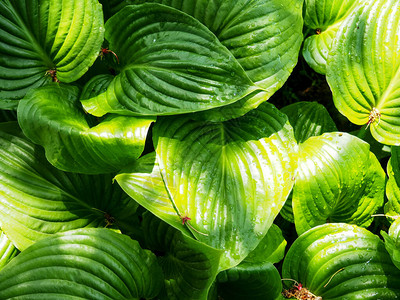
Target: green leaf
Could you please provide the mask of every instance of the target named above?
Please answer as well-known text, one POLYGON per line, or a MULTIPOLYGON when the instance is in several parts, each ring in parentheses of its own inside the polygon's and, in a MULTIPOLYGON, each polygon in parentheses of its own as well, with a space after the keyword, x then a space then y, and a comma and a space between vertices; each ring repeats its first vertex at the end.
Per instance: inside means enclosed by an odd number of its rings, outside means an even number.
POLYGON ((35 145, 24 136, 16 123, 1 123, 0 128, 0 225, 2 230, 16 247, 21 251, 37 241, 55 233, 86 227, 103 227, 112 223, 119 227, 127 226, 129 220, 136 210, 137 204, 130 200, 117 185, 112 185, 112 175, 101 175, 93 176, 61 172, 48 163, 41 148, 35 145))
POLYGON ((344 222, 366 227, 370 225, 373 220, 371 216, 383 205, 385 174, 379 162, 373 153, 369 151, 369 144, 347 133, 327 133, 317 137, 312 137, 300 145, 300 152, 299 165, 293 195, 293 208, 296 230, 300 234, 313 227, 328 222, 344 222))
POLYGON ((114 76, 107 74, 102 74, 94 76, 93 76, 85 85, 80 96, 80 99, 84 99, 94 97, 106 91, 114 76))
POLYGON ((4 268, 0 273, 0 299, 9 299, 13 298, 24 299, 126 299, 153 298, 158 294, 162 284, 162 271, 157 263, 156 258, 150 251, 141 249, 138 243, 125 236, 106 229, 82 229, 66 232, 38 242, 24 251, 4 268))
POLYGON ((193 16, 205 25, 215 34, 218 39, 233 55, 244 69, 251 80, 264 90, 258 90, 246 96, 239 101, 230 105, 199 113, 199 118, 222 121, 238 117, 255 108, 263 102, 267 101, 285 82, 296 65, 301 44, 303 39, 302 30, 303 25, 302 14, 302 7, 303 1, 299 0, 282 1, 278 0, 257 0, 253 1, 247 0, 242 1, 230 0, 184 0, 180 1, 160 0, 145 1, 141 0, 133 0, 134 3, 155 2, 171 6, 193 16))
POLYGON ((297 102, 282 108, 281 111, 288 116, 289 121, 292 126, 294 130, 295 137, 298 143, 302 143, 306 141, 309 137, 314 136, 318 136, 324 133, 328 132, 337 131, 336 125, 330 116, 326 108, 322 105, 316 102, 297 102))
POLYGON ((145 213, 143 217, 143 221, 142 225, 144 229, 145 243, 147 248, 158 254, 157 258, 164 274, 164 290, 158 298, 165 299, 180 299, 184 300, 189 299, 193 300, 198 299, 206 299, 210 288, 216 277, 218 270, 219 261, 222 251, 210 247, 195 240, 170 226, 153 215, 149 213, 145 213))
POLYGON ((385 214, 389 216, 400 216, 400 147, 392 147, 391 149, 392 155, 387 165, 387 173, 389 177, 386 187, 386 193, 388 201, 385 205, 385 214))
MULTIPOLYGON (((265 103, 256 110, 251 111, 241 118, 219 123, 192 121, 189 117, 173 118, 165 118, 157 122, 153 130, 158 163, 171 203, 177 214, 176 219, 191 218, 186 225, 199 240, 213 247, 226 250, 221 265, 222 270, 237 264, 253 250, 264 236, 283 205, 293 185, 293 177, 297 161, 297 147, 293 135, 293 131, 285 115, 281 114, 273 105, 265 103)), ((162 220, 164 215, 158 215, 162 220)))
POLYGON ((350 15, 352 11, 358 4, 359 0, 305 0, 305 11, 304 22, 307 27, 316 33, 305 39, 302 52, 305 59, 310 66, 317 72, 321 74, 326 74, 326 64, 329 52, 333 41, 341 24, 350 15))
POLYGON ((400 271, 393 264, 382 240, 378 237, 365 229, 350 224, 326 224, 314 228, 304 233, 293 243, 284 260, 282 271, 283 278, 296 280, 315 295, 325 300, 360 299, 397 299, 400 295, 400 271))
POLYGON ((25 1, 21 0, 5 0, 0 2, 0 108, 15 108, 22 97, 32 88, 41 86, 51 82, 52 77, 49 71, 54 70, 54 79, 63 82, 72 82, 78 79, 84 74, 97 58, 104 36, 102 7, 97 0, 56 0, 52 1, 40 0, 25 1))
POLYGON ((229 104, 236 101, 256 88, 237 61, 232 55, 205 26, 195 19, 175 9, 163 5, 147 3, 142 5, 125 7, 106 22, 106 37, 109 42, 109 48, 116 52, 121 62, 121 73, 115 77, 105 93, 93 98, 82 100, 85 109, 90 113, 96 116, 101 116, 109 112, 128 115, 164 115, 179 114, 204 110, 229 104))
POLYGON ((329 57, 327 67, 327 79, 333 93, 334 102, 339 111, 355 124, 368 124, 375 139, 384 144, 400 145, 400 99, 399 95, 400 87, 400 41, 397 37, 400 33, 400 3, 395 0, 368 0, 359 5, 340 27, 329 57))
POLYGON ((385 246, 395 266, 399 269, 400 269, 400 218, 397 218, 390 226, 388 234, 386 232, 382 231, 381 230, 381 234, 384 238, 385 242, 385 246))
POLYGON ((1 230, 0 232, 0 270, 10 261, 20 252, 18 250, 13 244, 1 230))
POLYGON ((217 278, 218 282, 218 293, 225 299, 235 300, 250 299, 255 300, 272 299, 270 300, 280 299, 282 287, 281 277, 278 271, 271 262, 258 263, 257 265, 245 262, 242 263, 233 268, 220 273, 217 278))
POLYGON ((255 264, 259 264, 265 262, 276 263, 280 262, 283 258, 285 253, 285 248, 287 243, 282 234, 282 232, 278 226, 273 223, 265 236, 260 242, 256 248, 245 258, 243 262, 255 264))
POLYGON ((36 143, 45 147, 47 159, 56 167, 65 171, 89 174, 109 173, 118 170, 137 159, 143 151, 148 130, 151 124, 156 119, 150 118, 128 117, 112 115, 108 116, 94 127, 89 127, 85 114, 78 100, 80 91, 75 87, 55 84, 35 89, 20 101, 18 109, 18 119, 21 127, 26 136, 36 143))

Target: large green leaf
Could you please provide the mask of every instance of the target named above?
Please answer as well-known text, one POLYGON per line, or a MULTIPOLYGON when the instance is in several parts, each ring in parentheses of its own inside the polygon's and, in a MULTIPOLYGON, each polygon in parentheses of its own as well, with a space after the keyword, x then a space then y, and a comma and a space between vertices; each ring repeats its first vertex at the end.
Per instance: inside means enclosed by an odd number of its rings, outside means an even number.
POLYGON ((400 2, 396 0, 368 0, 359 5, 354 11, 344 22, 339 30, 328 59, 327 70, 327 80, 332 90, 335 104, 339 111, 355 124, 368 124, 375 139, 384 144, 400 145, 400 54, 398 50, 400 46, 400 2))
POLYGON ((149 1, 139 0, 131 0, 135 3, 156 2, 171 6, 193 16, 208 27, 225 47, 228 48, 244 69, 251 80, 264 89, 264 91, 257 91, 228 106, 214 109, 200 114, 202 118, 217 120, 230 119, 234 117, 238 117, 255 108, 261 103, 268 100, 284 83, 290 74, 297 62, 300 46, 303 38, 302 33, 302 0, 296 0, 283 1, 277 0, 187 0, 174 1, 166 0, 153 0, 149 1))
POLYGON ((385 205, 385 213, 390 216, 400 216, 400 147, 392 147, 391 151, 392 155, 388 162, 387 169, 387 173, 389 177, 386 187, 386 193, 388 201, 385 205))
POLYGON ((0 231, 0 270, 11 260, 20 252, 18 250, 2 231, 0 231))
POLYGON ((129 117, 113 115, 108 116, 94 127, 89 127, 87 119, 79 101, 79 90, 75 87, 54 84, 32 90, 20 103, 18 109, 18 121, 26 136, 36 143, 45 147, 47 159, 56 167, 65 171, 89 174, 109 173, 118 170, 137 159, 143 151, 148 130, 151 124, 155 119, 151 118, 129 117))
POLYGON ((346 17, 348 17, 360 1, 358 0, 305 0, 305 11, 304 22, 306 27, 314 31, 314 34, 307 38, 304 42, 303 51, 303 55, 308 64, 317 72, 322 74, 326 74, 326 64, 331 45, 335 37, 340 26, 346 17))
POLYGON ((118 56, 121 63, 121 73, 115 77, 105 93, 90 99, 82 100, 83 105, 88 112, 99 117, 109 112, 130 115, 168 115, 199 111, 221 106, 234 102, 255 89, 254 85, 236 60, 232 55, 205 26, 190 16, 170 7, 153 3, 147 3, 142 5, 132 6, 127 6, 107 21, 106 26, 106 37, 109 42, 109 46, 118 56))
POLYGON ((101 5, 95 0, 56 0, 52 1, 42 0, 5 0, 0 2, 0 108, 16 108, 19 99, 23 98, 27 91, 32 88, 44 85, 53 80, 58 80, 64 82, 73 82, 82 76, 94 62, 98 55, 104 36, 103 17, 101 5))
POLYGON ((373 220, 371 216, 383 205, 384 196, 385 176, 383 169, 373 153, 369 151, 369 144, 348 133, 325 133, 318 137, 311 137, 299 147, 299 165, 293 195, 293 209, 296 229, 299 234, 315 226, 328 222, 345 222, 367 227, 373 220))
POLYGON ((167 299, 180 299, 184 300, 189 299, 193 300, 198 299, 207 299, 208 292, 217 275, 219 262, 222 251, 210 247, 191 238, 170 226, 150 213, 145 213, 143 217, 143 224, 145 241, 146 247, 156 253, 158 261, 164 273, 164 290, 158 298, 167 299))
POLYGON ((399 270, 400 268, 400 218, 398 215, 398 217, 391 225, 389 229, 389 232, 387 233, 383 231, 381 233, 384 238, 385 242, 385 246, 391 257, 393 262, 399 270))
POLYGON ((92 229, 76 230, 57 235, 38 242, 24 251, 4 268, 0 273, 0 299, 91 299, 95 300, 102 299, 125 299, 154 298, 158 293, 162 285, 162 272, 160 267, 157 263, 156 258, 150 251, 141 249, 138 243, 126 236, 114 232, 108 229, 92 229))
POLYGON ((177 118, 166 118, 159 120, 153 130, 158 164, 171 202, 176 211, 178 219, 190 218, 188 225, 194 235, 200 240, 216 248, 225 250, 222 268, 236 265, 254 249, 267 232, 287 197, 293 185, 293 177, 297 161, 297 147, 293 135, 293 131, 285 115, 281 114, 273 105, 265 103, 258 108, 248 113, 243 117, 229 121, 216 123, 193 121, 187 117, 177 118))
POLYGON ((252 264, 247 262, 243 262, 235 267, 220 273, 217 278, 218 282, 218 293, 223 299, 236 300, 248 299, 257 300, 269 299, 267 300, 281 299, 282 284, 280 274, 273 264, 269 262, 265 262, 257 264, 252 264))
POLYGON ((301 235, 292 245, 285 258, 282 271, 283 278, 295 280, 313 293, 325 300, 365 299, 396 299, 400 297, 400 271, 393 264, 382 240, 378 237, 365 229, 350 224, 326 224, 314 228, 301 235))
POLYGON ((324 133, 328 132, 337 131, 336 125, 330 116, 326 108, 322 105, 316 102, 297 102, 290 105, 284 107, 280 110, 288 116, 289 121, 292 126, 294 130, 295 137, 298 143, 302 143, 306 141, 309 137, 314 136, 318 136, 324 133))
POLYGON ((128 226, 130 218, 137 208, 137 204, 130 200, 117 185, 112 185, 112 175, 99 175, 95 176, 67 173, 58 170, 48 163, 41 148, 33 144, 22 134, 16 123, 1 123, 0 128, 0 225, 3 231, 18 249, 23 250, 35 242, 52 234, 59 232, 86 227, 103 227, 112 223, 119 227, 128 226))

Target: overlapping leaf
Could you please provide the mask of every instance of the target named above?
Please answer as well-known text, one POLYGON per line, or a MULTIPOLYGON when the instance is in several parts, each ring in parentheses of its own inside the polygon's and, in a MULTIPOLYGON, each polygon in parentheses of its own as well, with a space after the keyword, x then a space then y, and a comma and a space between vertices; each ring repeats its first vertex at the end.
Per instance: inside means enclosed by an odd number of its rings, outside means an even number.
POLYGON ((65 171, 92 174, 107 173, 118 170, 137 159, 143 151, 148 130, 154 119, 150 118, 130 117, 112 115, 108 116, 94 127, 89 127, 85 114, 80 105, 78 88, 54 84, 36 89, 29 93, 20 103, 18 110, 18 117, 19 123, 26 136, 36 143, 45 147, 47 159, 56 167, 65 171))
POLYGON ((146 247, 158 253, 158 260, 163 270, 164 276, 164 288, 159 298, 166 299, 180 299, 184 300, 189 299, 206 299, 210 288, 216 277, 218 270, 219 261, 222 251, 214 249, 191 238, 183 234, 151 214, 145 213, 143 217, 143 224, 145 241, 146 247))
POLYGON ((38 242, 24 251, 0 272, 0 299, 22 298, 29 299, 125 299, 154 298, 158 293, 162 285, 162 271, 156 260, 155 256, 149 251, 141 249, 138 243, 127 237, 107 229, 96 229, 92 228, 70 231, 38 242))
POLYGON ((82 101, 86 110, 93 115, 101 116, 109 112, 131 115, 168 115, 199 111, 221 106, 234 102, 252 91, 255 87, 242 68, 232 55, 205 26, 190 16, 170 7, 153 3, 147 3, 136 6, 127 6, 107 21, 106 26, 106 37, 110 44, 110 48, 117 53, 121 63, 121 73, 114 78, 106 92, 96 97, 82 101))
POLYGON ((385 176, 383 169, 373 153, 369 152, 369 144, 347 133, 327 133, 317 137, 311 137, 299 147, 299 165, 293 195, 293 208, 296 230, 300 234, 313 227, 328 222, 344 222, 367 227, 372 221, 372 216, 383 203, 385 176))
POLYGON ((326 63, 331 46, 332 43, 340 26, 346 17, 348 17, 360 1, 358 0, 305 0, 305 11, 304 24, 310 29, 314 31, 314 34, 307 38, 304 42, 303 51, 303 55, 308 64, 317 72, 322 74, 326 74, 326 63))
POLYGON ((400 218, 397 218, 391 225, 389 229, 389 232, 387 233, 383 231, 381 233, 384 238, 385 242, 385 246, 391 257, 393 262, 399 270, 400 268, 400 218))
POLYGON ((0 231, 0 270, 11 260, 20 252, 18 250, 2 231, 0 231))
POLYGON ((314 136, 318 136, 324 133, 329 132, 336 131, 337 129, 335 124, 328 112, 324 106, 316 102, 298 102, 287 106, 281 109, 282 112, 288 116, 289 121, 293 128, 296 140, 298 143, 302 143, 306 141, 309 137, 314 136))
POLYGON ((395 299, 400 297, 400 271, 393 264, 381 239, 365 229, 350 224, 326 224, 314 228, 301 235, 293 244, 286 255, 283 265, 282 274, 283 278, 289 278, 297 281, 314 294, 325 300, 354 299, 395 299))
POLYGON ((327 65, 327 80, 332 90, 335 104, 339 111, 355 124, 370 124, 372 135, 381 143, 400 146, 400 54, 398 50, 400 46, 400 3, 395 0, 369 0, 358 6, 351 15, 344 22, 337 34, 327 65))
POLYGON ((265 262, 257 264, 253 264, 245 262, 244 262, 231 269, 221 272, 218 276, 218 292, 224 299, 237 300, 246 299, 259 300, 268 299, 272 300, 277 299, 281 299, 282 284, 280 274, 273 264, 269 262, 265 262))
POLYGON ((386 187, 386 193, 388 201, 385 205, 385 213, 390 216, 400 216, 400 147, 392 147, 391 151, 392 155, 388 163, 387 167, 387 171, 389 178, 386 187))
POLYGON ((240 118, 225 122, 215 123, 192 121, 187 117, 161 119, 154 128, 154 138, 159 166, 170 199, 178 215, 176 218, 190 217, 189 227, 198 239, 216 248, 225 250, 225 255, 222 265, 226 267, 236 265, 253 249, 265 235, 283 204, 292 187, 294 171, 296 167, 296 147, 291 126, 287 121, 287 117, 270 104, 264 103, 263 105, 240 118))
POLYGON ((261 103, 268 100, 284 83, 296 64, 302 40, 302 1, 296 0, 285 1, 273 0, 240 1, 232 0, 219 0, 215 1, 205 0, 185 0, 179 1, 157 0, 148 1, 138 0, 133 0, 134 3, 155 2, 171 6, 193 16, 208 27, 218 38, 221 43, 232 53, 244 69, 251 80, 264 89, 264 91, 257 91, 230 105, 201 113, 202 118, 218 120, 230 119, 244 114, 248 111, 255 108, 261 103))
POLYGON ((0 127, 0 225, 3 231, 18 249, 23 250, 35 242, 52 234, 59 232, 86 227, 103 227, 107 225, 106 220, 119 226, 124 224, 136 210, 137 204, 130 200, 117 185, 112 185, 112 175, 93 176, 67 173, 58 170, 48 163, 41 148, 35 145, 23 136, 16 123, 3 123, 0 127))
POLYGON ((39 0, 6 0, 0 2, 0 108, 15 108, 19 101, 30 88, 41 86, 56 79, 65 82, 73 82, 83 75, 93 63, 97 56, 103 41, 104 34, 102 9, 97 0, 57 0, 53 1, 39 0))

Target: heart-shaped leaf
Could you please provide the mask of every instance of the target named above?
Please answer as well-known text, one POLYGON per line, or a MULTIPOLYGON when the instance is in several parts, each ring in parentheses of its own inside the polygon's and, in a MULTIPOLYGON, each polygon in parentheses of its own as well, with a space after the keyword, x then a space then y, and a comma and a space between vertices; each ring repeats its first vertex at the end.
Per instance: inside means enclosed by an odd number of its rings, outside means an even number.
POLYGON ((165 223, 150 213, 143 214, 143 223, 145 242, 147 248, 157 253, 157 258, 163 270, 164 276, 164 290, 159 297, 162 299, 206 299, 210 288, 216 277, 218 270, 219 261, 222 251, 212 248, 189 237, 165 223))
POLYGON ((392 147, 391 151, 392 155, 388 162, 387 169, 387 173, 389 177, 386 187, 386 193, 388 201, 385 205, 385 213, 390 216, 400 216, 400 147, 392 147))
POLYGON ((42 240, 25 250, 6 266, 0 273, 0 299, 22 298, 29 299, 125 299, 154 298, 158 293, 162 285, 162 272, 160 267, 157 263, 156 258, 150 251, 141 249, 138 243, 130 238, 107 229, 96 229, 92 228, 70 231, 42 240))
POLYGON ((282 284, 280 274, 273 264, 269 262, 265 262, 257 264, 254 264, 243 262, 235 267, 222 272, 217 276, 218 284, 218 294, 224 298, 222 299, 240 300, 245 299, 259 300, 268 299, 272 300, 277 299, 281 299, 282 284))
POLYGON ((103 227, 113 222, 117 226, 126 226, 131 217, 136 212, 137 204, 129 199, 117 185, 112 185, 112 175, 99 175, 95 176, 67 173, 58 170, 48 163, 41 148, 33 144, 23 135, 16 123, 1 123, 0 128, 0 226, 7 236, 18 249, 23 250, 35 242, 52 234, 59 232, 86 227, 103 227))
POLYGON ((110 115, 93 127, 89 127, 86 116, 78 100, 80 91, 75 87, 54 84, 35 89, 22 100, 18 108, 18 117, 19 123, 26 136, 36 143, 45 147, 47 159, 56 167, 65 171, 89 174, 109 173, 118 170, 137 159, 143 151, 148 130, 151 124, 155 119, 150 118, 130 117, 110 115))
POLYGON ((385 242, 385 246, 387 250, 390 255, 393 262, 398 269, 400 269, 400 218, 398 215, 397 218, 391 225, 388 233, 381 231, 381 233, 384 238, 385 242))
POLYGON ((355 124, 368 124, 375 139, 384 144, 400 145, 400 99, 399 95, 400 85, 400 39, 396 38, 400 35, 400 2, 396 0, 370 0, 362 2, 344 22, 339 30, 328 59, 327 68, 327 79, 333 93, 334 102, 339 111, 355 124))
POLYGON ((22 0, 0 1, 0 108, 16 108, 19 99, 23 98, 29 89, 47 84, 52 81, 72 82, 80 78, 94 62, 97 57, 104 38, 103 17, 101 5, 95 0, 56 0, 52 1, 40 0, 26 1, 22 0))
POLYGON ((336 35, 339 27, 343 23, 344 19, 350 15, 352 11, 358 4, 359 0, 305 0, 305 11, 304 22, 306 27, 314 32, 314 34, 308 37, 304 42, 303 51, 303 55, 308 64, 317 72, 322 74, 326 74, 326 63, 332 42, 336 35))
POLYGON ((328 132, 337 131, 336 126, 334 122, 330 116, 326 108, 322 105, 316 102, 298 102, 282 108, 281 111, 288 116, 289 121, 292 126, 294 130, 295 137, 298 143, 302 143, 306 141, 309 137, 314 136, 318 136, 324 133, 328 132))
POLYGON ((284 260, 282 271, 283 278, 295 280, 315 295, 325 300, 354 299, 397 299, 400 295, 400 271, 393 264, 382 240, 378 237, 365 229, 350 224, 325 224, 314 228, 304 233, 293 243, 284 260))
POLYGON ((2 231, 0 231, 0 270, 10 261, 19 253, 18 249, 16 248, 2 231))
POLYGON ((251 80, 264 90, 259 90, 248 95, 239 101, 226 106, 199 113, 199 117, 203 119, 220 120, 226 120, 241 116, 266 101, 284 84, 297 62, 300 47, 303 39, 302 32, 302 8, 303 0, 291 0, 287 1, 273 0, 238 1, 234 0, 184 0, 180 1, 158 0, 145 1, 141 0, 133 0, 134 3, 155 2, 171 6, 193 16, 205 25, 216 35, 218 39, 233 55, 244 69, 251 80))
POLYGON ((256 88, 233 56, 204 25, 190 16, 170 7, 153 3, 147 3, 136 6, 127 6, 107 21, 106 26, 106 37, 109 42, 109 46, 118 56, 121 63, 121 73, 114 78, 106 92, 96 97, 81 101, 88 112, 96 116, 101 116, 109 112, 130 115, 168 115, 199 111, 221 106, 233 103, 256 88))
POLYGON ((323 224, 328 220, 332 222, 343 222, 355 224, 362 226, 369 226, 373 219, 371 217, 383 204, 385 177, 383 169, 373 153, 369 151, 369 145, 356 137, 346 133, 327 133, 317 137, 311 137, 299 147, 299 165, 293 195, 293 208, 296 230, 300 234, 317 225, 323 224))
POLYGON ((171 202, 177 213, 177 219, 188 220, 188 227, 198 239, 216 248, 226 250, 222 264, 225 268, 237 264, 253 250, 267 232, 287 197, 293 185, 293 177, 297 161, 296 157, 297 147, 293 135, 293 131, 285 115, 281 114, 273 105, 265 103, 256 110, 251 111, 241 118, 219 123, 192 121, 189 117, 161 119, 153 129, 158 164, 171 202))

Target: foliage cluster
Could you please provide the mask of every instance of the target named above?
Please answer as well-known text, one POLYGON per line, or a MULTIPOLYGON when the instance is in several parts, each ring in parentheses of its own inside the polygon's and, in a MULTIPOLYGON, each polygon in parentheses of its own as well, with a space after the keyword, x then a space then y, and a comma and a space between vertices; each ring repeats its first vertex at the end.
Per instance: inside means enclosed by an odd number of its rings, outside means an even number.
POLYGON ((400 100, 400 2, 395 0, 108 0, 0 0, 0 299, 325 299, 400 299, 400 100))

